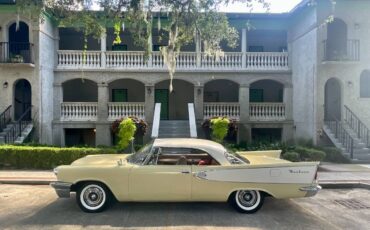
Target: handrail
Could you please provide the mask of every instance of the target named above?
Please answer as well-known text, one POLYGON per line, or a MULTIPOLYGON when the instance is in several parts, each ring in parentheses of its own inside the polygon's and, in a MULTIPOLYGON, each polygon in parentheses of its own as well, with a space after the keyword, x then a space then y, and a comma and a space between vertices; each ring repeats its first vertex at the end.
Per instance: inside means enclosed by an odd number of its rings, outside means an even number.
POLYGON ((4 131, 3 130, 6 126, 11 120, 11 109, 12 105, 9 105, 0 115, 0 132, 4 131))
POLYGON ((31 120, 26 119, 26 115, 27 117, 31 111, 32 106, 29 106, 26 110, 14 124, 12 127, 5 136, 5 143, 14 143, 16 139, 20 136, 22 132, 27 126, 29 124, 33 121, 31 120))
POLYGON ((194 104, 192 103, 188 103, 189 122, 190 132, 190 137, 193 138, 197 138, 197 130, 195 118, 195 113, 194 104))
POLYGON ((350 154, 351 159, 353 159, 354 149, 354 141, 353 139, 346 129, 344 128, 342 123, 337 119, 331 116, 328 117, 332 119, 331 120, 327 120, 323 122, 334 132, 335 138, 337 138, 343 146, 350 154))
POLYGON ((158 138, 159 131, 160 119, 161 107, 161 103, 156 103, 155 106, 153 121, 153 124, 151 137, 154 138, 158 138))
POLYGON ((344 105, 345 109, 345 122, 356 132, 357 138, 358 138, 365 143, 367 147, 370 147, 370 130, 354 113, 348 106, 344 105))

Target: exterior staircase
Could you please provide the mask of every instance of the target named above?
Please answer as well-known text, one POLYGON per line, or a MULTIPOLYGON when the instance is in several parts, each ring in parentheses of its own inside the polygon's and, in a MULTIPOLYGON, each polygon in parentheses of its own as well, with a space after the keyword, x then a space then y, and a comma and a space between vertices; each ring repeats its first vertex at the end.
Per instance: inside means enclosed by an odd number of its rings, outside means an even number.
POLYGON ((6 126, 0 134, 0 144, 13 144, 11 143, 19 144, 23 143, 25 139, 29 136, 32 131, 34 127, 32 123, 32 122, 23 127, 21 127, 22 130, 20 134, 18 134, 19 132, 19 124, 12 122, 6 126))
POLYGON ((13 122, 12 122, 11 118, 10 113, 11 106, 10 106, 1 114, 0 115, 0 144, 11 144, 15 143, 18 144, 23 143, 25 139, 29 136, 33 129, 34 128, 33 123, 31 120, 27 119, 27 115, 31 113, 31 107, 28 108, 20 117, 17 121, 13 122))
POLYGON ((345 117, 344 121, 340 121, 333 119, 329 121, 325 121, 325 124, 323 128, 324 131, 334 145, 338 148, 342 150, 343 155, 347 156, 353 163, 370 163, 370 141, 369 136, 370 132, 368 128, 361 122, 347 106, 345 106, 345 117))
POLYGON ((197 130, 195 116, 194 104, 189 102, 188 106, 188 110, 189 120, 160 120, 161 103, 156 103, 154 111, 153 122, 152 132, 151 137, 154 138, 197 138, 197 130))
POLYGON ((159 134, 158 138, 183 138, 190 137, 190 133, 189 122, 188 120, 162 120, 161 122, 160 120, 159 134))

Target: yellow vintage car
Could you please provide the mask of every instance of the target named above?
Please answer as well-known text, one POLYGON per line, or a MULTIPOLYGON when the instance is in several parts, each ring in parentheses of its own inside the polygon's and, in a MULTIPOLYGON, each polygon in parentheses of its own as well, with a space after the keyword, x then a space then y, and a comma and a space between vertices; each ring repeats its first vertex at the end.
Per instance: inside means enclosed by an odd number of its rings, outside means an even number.
POLYGON ((76 192, 76 199, 79 206, 84 212, 100 212, 107 208, 114 200, 122 202, 187 202, 201 201, 212 202, 229 202, 238 211, 244 213, 254 213, 262 206, 264 197, 271 196, 277 199, 313 196, 321 189, 316 180, 318 162, 308 162, 294 163, 279 158, 281 151, 261 151, 232 153, 220 144, 208 140, 184 138, 170 138, 166 139, 157 139, 134 154, 90 155, 75 161, 70 165, 59 166, 54 170, 57 176, 57 182, 51 184, 59 197, 70 197, 70 192, 76 192))

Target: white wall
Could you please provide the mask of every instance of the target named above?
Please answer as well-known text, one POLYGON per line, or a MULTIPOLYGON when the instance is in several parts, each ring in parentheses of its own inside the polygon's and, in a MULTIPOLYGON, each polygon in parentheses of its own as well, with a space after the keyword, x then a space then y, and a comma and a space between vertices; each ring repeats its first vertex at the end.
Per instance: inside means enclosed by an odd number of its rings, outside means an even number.
POLYGON ((302 10, 291 19, 292 23, 291 29, 289 31, 288 39, 291 55, 292 76, 293 86, 293 116, 295 128, 295 138, 313 139, 315 142, 316 132, 316 106, 316 89, 317 47, 317 38, 316 11, 314 7, 309 7, 302 10))

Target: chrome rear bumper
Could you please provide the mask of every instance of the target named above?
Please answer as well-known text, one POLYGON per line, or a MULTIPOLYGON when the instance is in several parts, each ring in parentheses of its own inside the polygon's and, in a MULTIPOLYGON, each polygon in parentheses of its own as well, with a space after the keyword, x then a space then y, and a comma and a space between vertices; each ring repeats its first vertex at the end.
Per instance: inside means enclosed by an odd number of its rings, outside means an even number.
POLYGON ((321 186, 317 185, 313 185, 311 186, 303 187, 298 190, 305 192, 306 192, 305 198, 306 197, 310 197, 316 195, 322 188, 321 186))
POLYGON ((61 182, 54 182, 50 184, 55 190, 56 194, 61 198, 69 198, 70 196, 71 188, 72 184, 71 183, 61 182))

